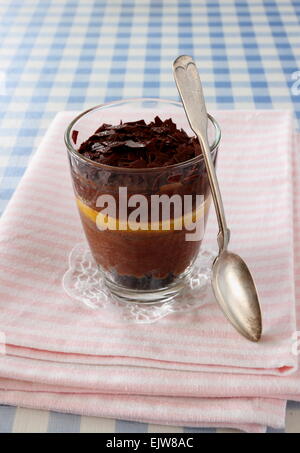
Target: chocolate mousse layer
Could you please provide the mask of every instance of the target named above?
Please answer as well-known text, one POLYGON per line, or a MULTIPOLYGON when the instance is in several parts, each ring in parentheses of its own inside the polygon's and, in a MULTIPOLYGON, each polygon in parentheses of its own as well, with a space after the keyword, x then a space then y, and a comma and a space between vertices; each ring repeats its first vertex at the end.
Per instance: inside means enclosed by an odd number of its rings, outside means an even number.
MULTIPOLYGON (((163 121, 157 116, 153 121, 147 124, 144 120, 122 123, 117 125, 103 124, 84 142, 78 148, 78 153, 89 160, 71 158, 71 168, 75 192, 85 233, 95 260, 111 281, 123 287, 139 290, 155 290, 164 288, 189 270, 199 251, 201 240, 186 241, 186 232, 192 233, 184 229, 177 231, 171 228, 167 231, 127 231, 110 230, 102 231, 97 227, 96 218, 101 209, 97 205, 97 200, 100 195, 106 194, 113 195, 118 209, 119 203, 119 187, 127 187, 128 199, 135 194, 144 195, 149 202, 152 195, 181 195, 192 195, 192 211, 196 210, 196 195, 204 195, 204 200, 201 213, 206 223, 210 198, 209 184, 203 159, 190 160, 201 155, 201 149, 196 137, 190 137, 170 119, 163 121)), ((171 209, 171 218, 174 219, 174 213, 171 209)), ((129 207, 128 214, 134 209, 129 207)), ((216 153, 211 157, 216 158, 216 153)))

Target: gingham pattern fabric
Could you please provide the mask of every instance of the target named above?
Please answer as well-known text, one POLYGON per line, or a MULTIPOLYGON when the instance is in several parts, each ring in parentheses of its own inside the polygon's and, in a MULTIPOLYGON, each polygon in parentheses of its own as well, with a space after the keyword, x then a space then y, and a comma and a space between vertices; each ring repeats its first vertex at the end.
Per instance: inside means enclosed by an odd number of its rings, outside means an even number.
MULTIPOLYGON (((120 98, 146 96, 178 99, 170 65, 177 55, 185 53, 193 55, 199 64, 209 109, 266 109, 281 109, 292 108, 298 121, 300 117, 300 48, 299 40, 300 26, 300 0, 259 1, 209 0, 204 1, 156 0, 16 0, 1 0, 0 5, 0 131, 1 138, 0 157, 0 212, 4 209, 47 127, 58 110, 82 110, 96 104, 120 98)), ((119 432, 199 432, 199 429, 173 428, 45 412, 2 406, 0 410, 0 432, 41 431, 86 432, 90 431, 119 432)), ((300 432, 300 405, 289 403, 286 431, 300 432)))

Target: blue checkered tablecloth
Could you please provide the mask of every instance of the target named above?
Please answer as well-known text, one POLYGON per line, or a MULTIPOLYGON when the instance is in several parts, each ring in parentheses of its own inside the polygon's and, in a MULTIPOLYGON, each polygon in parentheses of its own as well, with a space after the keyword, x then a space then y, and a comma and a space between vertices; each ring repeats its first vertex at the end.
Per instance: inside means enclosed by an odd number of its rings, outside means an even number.
MULTIPOLYGON (((0 213, 4 210, 52 118, 60 110, 82 110, 100 103, 122 98, 145 96, 177 99, 177 92, 173 80, 171 65, 174 58, 183 53, 193 55, 199 65, 209 109, 294 109, 296 120, 300 120, 300 0, 218 0, 0 0, 0 213)), ((0 432, 184 432, 223 431, 167 427, 33 410, 0 405, 0 432)), ((300 432, 300 404, 288 403, 286 432, 300 432)))

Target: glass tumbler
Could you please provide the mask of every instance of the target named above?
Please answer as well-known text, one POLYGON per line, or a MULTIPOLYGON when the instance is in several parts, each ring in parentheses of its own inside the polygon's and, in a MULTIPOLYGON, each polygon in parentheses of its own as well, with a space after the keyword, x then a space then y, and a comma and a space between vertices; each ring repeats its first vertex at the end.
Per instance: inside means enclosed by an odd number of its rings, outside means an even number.
MULTIPOLYGON (((182 103, 157 99, 144 98, 119 101, 94 107, 80 114, 71 122, 66 131, 65 138, 75 196, 84 231, 92 254, 112 295, 122 301, 147 303, 162 302, 169 300, 176 296, 186 284, 199 251, 203 238, 211 197, 208 178, 203 157, 200 155, 184 162, 166 166, 150 168, 131 168, 111 166, 92 161, 78 152, 80 145, 85 141, 104 123, 114 125, 143 119, 148 123, 158 115, 162 121, 171 118, 178 128, 182 128, 189 136, 194 136, 186 118, 182 103)), ((215 164, 221 135, 219 126, 213 117, 209 115, 208 136, 213 161, 215 164)))

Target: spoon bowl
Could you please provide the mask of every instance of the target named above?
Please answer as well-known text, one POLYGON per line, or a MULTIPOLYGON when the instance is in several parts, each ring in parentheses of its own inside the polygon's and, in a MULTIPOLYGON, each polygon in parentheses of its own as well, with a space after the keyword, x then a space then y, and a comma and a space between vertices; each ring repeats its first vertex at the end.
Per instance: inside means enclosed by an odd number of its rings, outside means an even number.
POLYGON ((257 342, 261 339, 262 329, 261 314, 256 287, 250 272, 246 264, 241 257, 231 252, 224 250, 215 260, 213 264, 212 275, 212 287, 216 298, 226 317, 243 336, 253 342, 257 342))

